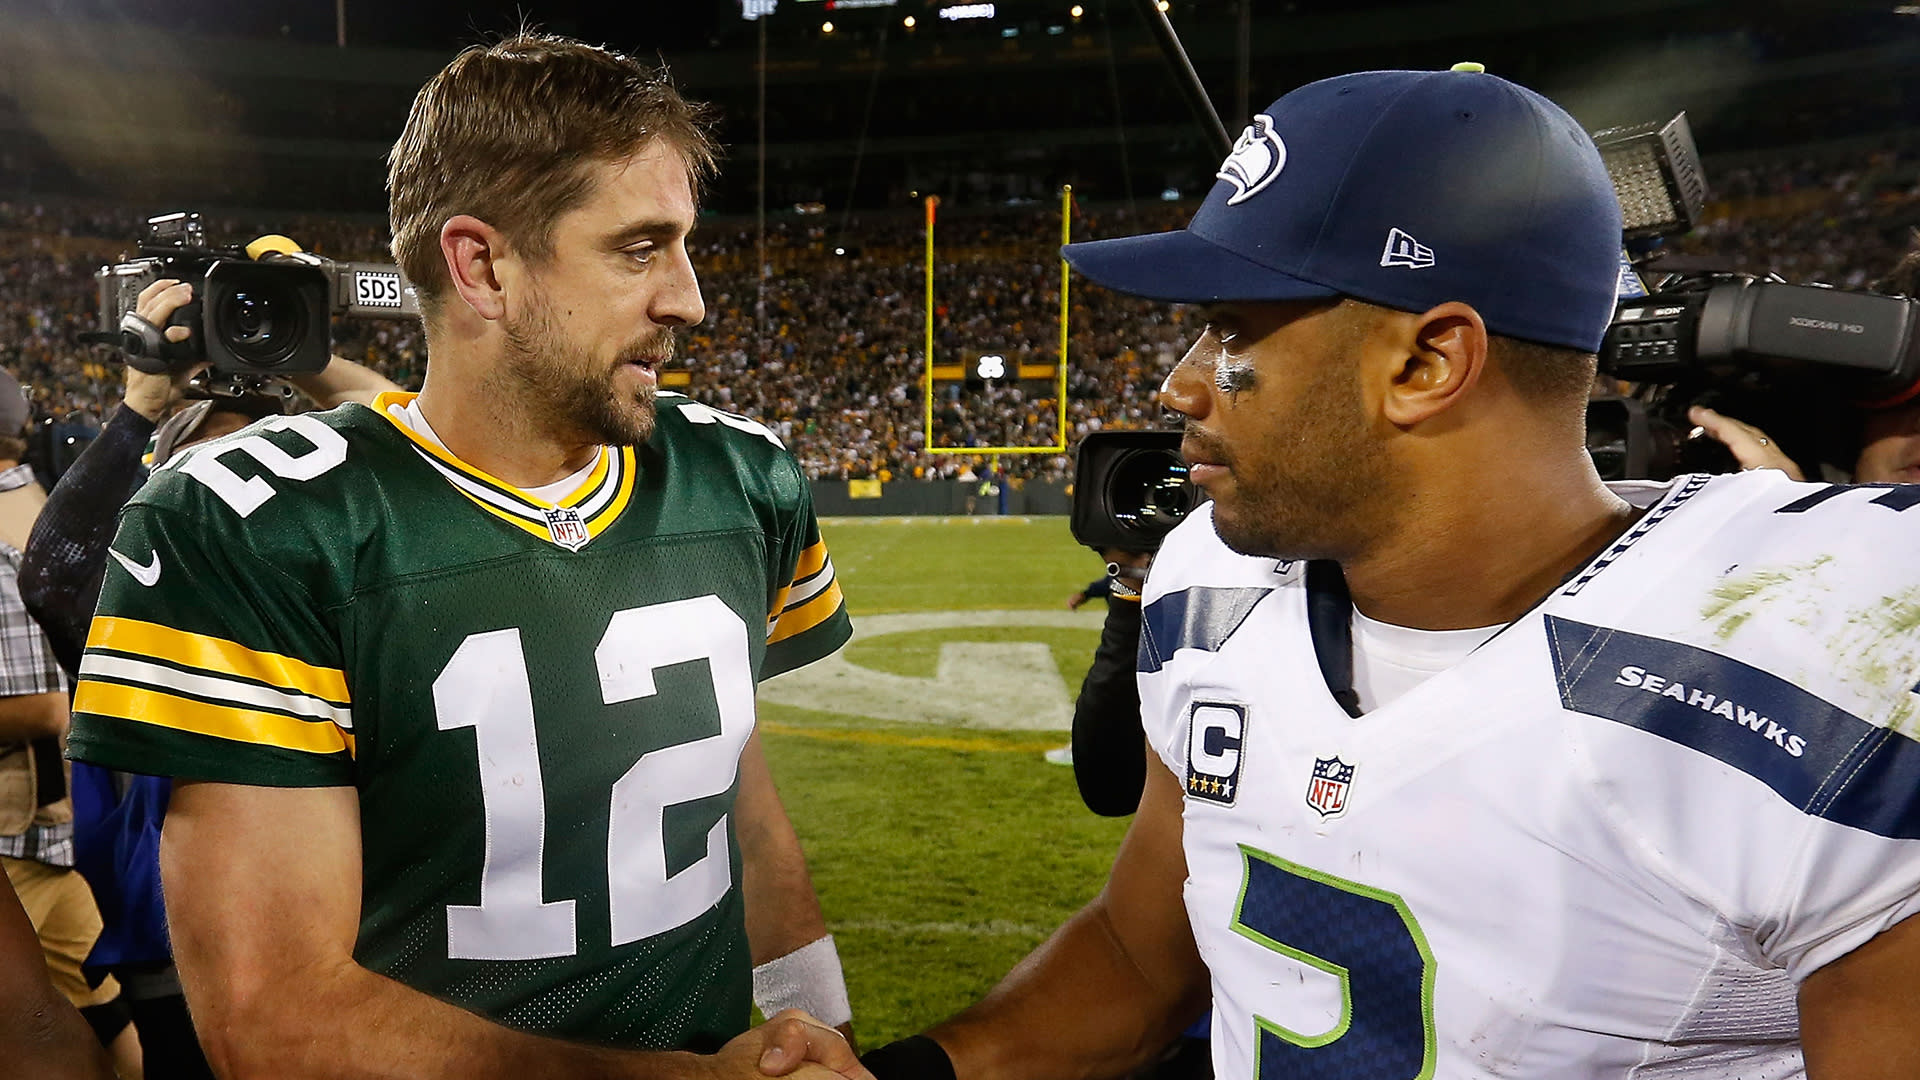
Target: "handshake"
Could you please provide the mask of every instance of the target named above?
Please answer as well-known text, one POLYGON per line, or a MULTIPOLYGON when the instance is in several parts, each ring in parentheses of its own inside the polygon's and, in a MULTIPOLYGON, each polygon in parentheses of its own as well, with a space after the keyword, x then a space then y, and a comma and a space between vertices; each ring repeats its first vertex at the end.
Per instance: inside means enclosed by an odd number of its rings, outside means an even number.
POLYGON ((832 1080, 835 1076, 849 1080, 955 1080, 955 1067, 942 1046, 927 1036, 911 1036, 858 1057, 845 1027, 835 1029, 799 1009, 782 1010, 764 1024, 730 1041, 715 1057, 703 1060, 713 1063, 712 1077, 733 1080, 753 1080, 757 1077, 791 1076, 799 1080, 832 1080))
POLYGON ((873 1074, 860 1063, 849 1035, 798 1009, 783 1010, 759 1026, 735 1038, 711 1058, 699 1059, 713 1066, 709 1073, 715 1080, 749 1080, 761 1076, 789 1076, 801 1080, 831 1080, 834 1076, 854 1080, 874 1080, 873 1074))

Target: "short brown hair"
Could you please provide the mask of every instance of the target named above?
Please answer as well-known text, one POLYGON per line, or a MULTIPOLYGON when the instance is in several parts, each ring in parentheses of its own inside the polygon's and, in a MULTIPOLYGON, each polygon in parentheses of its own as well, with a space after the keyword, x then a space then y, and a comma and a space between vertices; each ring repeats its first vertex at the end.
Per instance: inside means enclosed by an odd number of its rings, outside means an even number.
POLYGON ((550 255, 553 222, 588 196, 591 165, 628 157, 659 138, 680 151, 696 189, 712 175, 716 155, 706 109, 681 97, 666 72, 618 52, 555 35, 523 31, 490 45, 468 47, 421 88, 389 159, 388 187, 393 256, 417 289, 424 314, 433 314, 450 283, 439 246, 440 229, 453 215, 470 214, 495 227, 532 259, 550 255))

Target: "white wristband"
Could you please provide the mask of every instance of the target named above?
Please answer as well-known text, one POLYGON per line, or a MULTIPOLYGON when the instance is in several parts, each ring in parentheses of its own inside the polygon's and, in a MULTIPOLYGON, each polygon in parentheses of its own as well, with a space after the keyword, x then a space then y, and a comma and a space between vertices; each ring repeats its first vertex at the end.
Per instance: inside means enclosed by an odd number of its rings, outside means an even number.
POLYGON ((850 1021, 852 1015, 841 964, 831 935, 827 935, 787 954, 754 968, 752 972, 752 998, 763 1015, 770 1017, 783 1009, 802 1009, 828 1026, 837 1027, 850 1021))

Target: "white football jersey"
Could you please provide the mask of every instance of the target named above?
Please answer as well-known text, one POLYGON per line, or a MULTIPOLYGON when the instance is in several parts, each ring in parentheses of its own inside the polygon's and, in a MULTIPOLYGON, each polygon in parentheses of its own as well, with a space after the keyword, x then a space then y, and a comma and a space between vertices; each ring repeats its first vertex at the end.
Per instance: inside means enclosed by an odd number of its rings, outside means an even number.
POLYGON ((1214 1069, 1223 1080, 1463 1080, 1494 1077, 1761 1080, 1802 1076, 1795 990, 1802 979, 1920 908, 1920 487, 1803 485, 1766 471, 1613 487, 1648 512, 1624 535, 1541 604, 1456 665, 1357 720, 1330 697, 1308 632, 1306 566, 1235 554, 1216 538, 1208 506, 1168 537, 1145 588, 1140 682, 1148 738, 1184 789, 1185 903, 1214 987, 1214 1069))

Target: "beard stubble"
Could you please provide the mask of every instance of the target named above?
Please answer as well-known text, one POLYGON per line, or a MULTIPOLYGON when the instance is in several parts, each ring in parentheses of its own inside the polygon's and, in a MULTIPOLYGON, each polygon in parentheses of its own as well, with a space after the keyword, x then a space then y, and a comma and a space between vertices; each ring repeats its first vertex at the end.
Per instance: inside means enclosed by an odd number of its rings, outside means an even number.
POLYGON ((637 390, 623 395, 613 383, 623 364, 645 357, 654 361, 656 375, 674 352, 674 337, 670 328, 661 327, 624 345, 612 363, 601 361, 573 343, 563 332, 550 305, 542 296, 527 314, 504 328, 507 347, 497 389, 522 405, 537 428, 565 439, 578 439, 616 446, 637 446, 649 441, 656 421, 655 385, 643 382, 637 390))
POLYGON ((1249 455, 1212 440, 1202 440, 1206 449, 1227 455, 1235 486, 1227 505, 1215 506, 1214 527, 1222 542, 1241 554, 1287 559, 1347 558, 1363 545, 1373 510, 1391 500, 1397 484, 1383 445, 1369 433, 1357 368, 1338 355, 1324 359, 1285 410, 1268 420, 1265 452, 1249 455))

